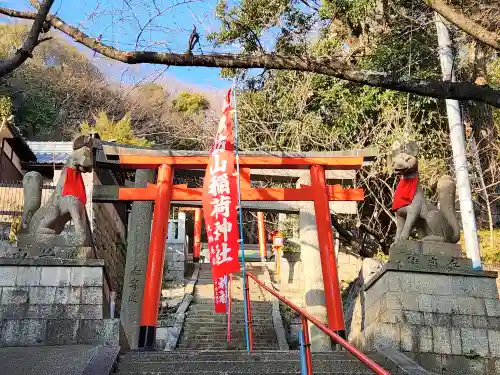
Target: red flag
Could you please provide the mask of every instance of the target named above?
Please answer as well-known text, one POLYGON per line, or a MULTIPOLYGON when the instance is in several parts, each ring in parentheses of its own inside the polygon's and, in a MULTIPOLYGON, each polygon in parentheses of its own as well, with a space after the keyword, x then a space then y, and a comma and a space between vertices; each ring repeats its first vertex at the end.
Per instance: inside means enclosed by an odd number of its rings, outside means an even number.
POLYGON ((218 313, 226 313, 227 309, 227 303, 226 305, 227 297, 227 293, 226 286, 225 277, 220 277, 214 281, 214 290, 215 312, 218 313))
POLYGON ((241 270, 238 258, 239 241, 236 206, 237 208, 237 182, 234 174, 235 170, 234 142, 230 98, 231 89, 227 94, 214 144, 212 148, 204 180, 202 201, 212 270, 212 279, 216 280, 226 275, 241 270))

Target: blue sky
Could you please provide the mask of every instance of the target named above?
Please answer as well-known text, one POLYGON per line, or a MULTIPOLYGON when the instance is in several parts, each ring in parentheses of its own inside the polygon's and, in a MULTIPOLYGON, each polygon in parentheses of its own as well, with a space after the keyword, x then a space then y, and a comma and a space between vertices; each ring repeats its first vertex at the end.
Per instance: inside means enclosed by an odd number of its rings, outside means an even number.
MULTIPOLYGON (((115 47, 126 50, 138 49, 143 50, 169 51, 183 53, 186 49, 188 38, 194 23, 199 31, 202 51, 206 53, 213 51, 213 46, 205 39, 209 33, 217 30, 219 25, 214 15, 215 0, 56 0, 51 10, 62 19, 93 37, 102 34, 102 41, 115 47), (138 36, 144 27, 144 31, 139 39, 138 36)), ((170 67, 165 71, 165 66, 140 65, 129 66, 104 59, 98 56, 94 58, 95 62, 112 80, 127 83, 134 83, 138 81, 156 79, 167 84, 186 84, 194 90, 198 87, 204 91, 216 91, 230 87, 232 82, 219 78, 220 69, 210 68, 170 67)), ((29 2, 25 0, 0 0, 0 5, 20 10, 29 10, 29 2)), ((80 48, 93 58, 93 52, 84 47, 80 48)), ((238 45, 224 50, 237 52, 238 45)))

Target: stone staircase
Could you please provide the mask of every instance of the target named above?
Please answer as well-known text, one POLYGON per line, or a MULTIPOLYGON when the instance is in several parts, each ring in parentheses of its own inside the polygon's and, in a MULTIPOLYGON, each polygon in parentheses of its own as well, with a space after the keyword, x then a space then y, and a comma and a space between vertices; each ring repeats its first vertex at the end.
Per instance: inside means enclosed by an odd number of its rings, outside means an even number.
MULTIPOLYGON (((219 351, 186 351, 164 352, 132 352, 121 355, 116 366, 115 374, 132 375, 165 375, 174 373, 178 375, 189 374, 225 375, 248 374, 267 374, 271 375, 284 374, 300 374, 300 359, 298 351, 266 351, 254 352, 249 354, 243 351, 231 351, 221 350, 219 351)), ((313 374, 365 375, 374 374, 351 355, 345 352, 333 352, 329 353, 313 353, 313 374)))
MULTIPOLYGON (((232 293, 231 340, 228 345, 226 338, 227 332, 227 318, 225 314, 214 314, 213 295, 213 283, 211 277, 210 264, 203 264, 200 270, 198 282, 195 288, 194 299, 186 315, 183 333, 178 346, 178 350, 206 350, 223 349, 242 350, 246 348, 243 293, 240 274, 233 274, 232 293)), ((268 350, 279 349, 272 319, 272 304, 266 297, 260 287, 250 279, 250 287, 254 344, 254 350, 268 350)), ((259 263, 249 263, 246 268, 261 279, 265 279, 265 275, 263 265, 259 263)))
MULTIPOLYGON (((201 266, 192 304, 187 312, 183 332, 176 351, 130 352, 119 355, 113 374, 132 375, 165 375, 174 373, 178 375, 199 374, 209 375, 264 374, 272 375, 285 374, 301 374, 299 351, 279 351, 272 317, 272 305, 267 296, 256 283, 250 279, 254 348, 252 353, 246 353, 243 307, 243 293, 240 275, 234 275, 232 288, 233 306, 230 344, 226 343, 227 325, 226 315, 213 313, 213 288, 209 263, 201 266)), ((312 353, 314 374, 364 375, 373 374, 357 359, 345 351, 336 351, 327 353, 312 353)), ((263 281, 269 284, 268 275, 261 263, 249 263, 246 268, 263 281)), ((400 372, 389 368, 391 375, 404 375, 400 372)))

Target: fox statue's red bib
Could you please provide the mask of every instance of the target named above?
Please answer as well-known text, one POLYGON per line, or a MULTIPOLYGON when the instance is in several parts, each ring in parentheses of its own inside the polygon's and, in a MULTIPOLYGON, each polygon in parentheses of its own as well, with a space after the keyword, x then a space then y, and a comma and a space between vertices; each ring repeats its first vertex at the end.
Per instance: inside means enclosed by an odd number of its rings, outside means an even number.
POLYGON ((414 197, 417 190, 418 182, 418 178, 401 178, 399 182, 395 192, 392 206, 392 210, 395 211, 402 207, 408 206, 412 201, 414 197))
POLYGON ((66 172, 66 176, 62 192, 62 196, 74 196, 81 201, 83 205, 86 205, 87 198, 84 184, 82 176, 80 171, 76 169, 72 168, 67 168, 66 172))

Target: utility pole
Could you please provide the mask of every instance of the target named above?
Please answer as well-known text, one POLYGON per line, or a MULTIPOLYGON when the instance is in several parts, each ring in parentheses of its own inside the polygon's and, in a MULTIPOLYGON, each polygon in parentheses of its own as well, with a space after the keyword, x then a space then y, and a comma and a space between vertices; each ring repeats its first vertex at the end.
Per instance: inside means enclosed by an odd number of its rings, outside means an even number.
MULTIPOLYGON (((464 234, 465 244, 467 255, 472 261, 474 269, 482 269, 481 262, 479 244, 475 217, 469 179, 468 165, 466 156, 464 126, 462 121, 459 103, 457 100, 446 99, 446 106, 449 125, 455 172, 456 181, 459 199, 461 215, 462 227, 464 234)), ((455 82, 456 80, 454 69, 454 55, 448 28, 445 24, 443 18, 436 11, 435 19, 438 41, 438 49, 443 79, 443 81, 455 82)))

